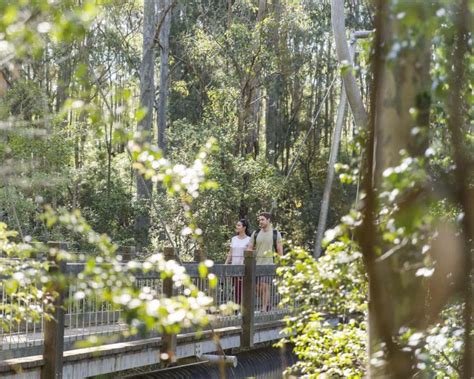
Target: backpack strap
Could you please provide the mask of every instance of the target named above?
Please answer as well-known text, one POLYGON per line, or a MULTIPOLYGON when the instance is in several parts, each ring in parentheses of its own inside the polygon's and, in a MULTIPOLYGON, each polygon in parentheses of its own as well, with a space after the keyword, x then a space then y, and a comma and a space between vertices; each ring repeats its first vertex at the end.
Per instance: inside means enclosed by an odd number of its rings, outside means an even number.
MULTIPOLYGON (((275 252, 277 252, 277 245, 278 231, 275 229, 273 229, 273 247, 275 252)), ((254 235, 254 248, 256 245, 258 233, 260 232, 260 229, 256 229, 254 235)))
POLYGON ((274 251, 277 252, 277 239, 278 231, 275 229, 273 229, 273 243, 274 251))
POLYGON ((254 248, 256 247, 256 243, 258 234, 260 231, 260 229, 256 229, 254 235, 254 244, 253 242, 254 248))

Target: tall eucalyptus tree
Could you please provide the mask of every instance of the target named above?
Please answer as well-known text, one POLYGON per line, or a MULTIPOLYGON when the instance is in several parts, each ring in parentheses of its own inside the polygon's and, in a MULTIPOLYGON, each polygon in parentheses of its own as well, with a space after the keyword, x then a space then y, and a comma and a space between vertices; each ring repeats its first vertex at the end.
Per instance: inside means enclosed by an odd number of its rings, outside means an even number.
MULTIPOLYGON (((152 139, 153 109, 155 94, 154 66, 155 64, 155 47, 154 38, 156 30, 156 2, 153 0, 144 0, 143 11, 144 16, 143 29, 143 43, 142 60, 140 70, 140 106, 146 109, 146 113, 143 118, 139 121, 137 129, 140 134, 140 139, 142 143, 150 143, 152 139)), ((135 224, 135 231, 137 242, 141 247, 148 243, 148 231, 150 224, 150 206, 152 199, 152 182, 143 178, 140 174, 137 174, 136 182, 137 190, 137 198, 143 205, 140 209, 140 214, 137 216, 135 224)))

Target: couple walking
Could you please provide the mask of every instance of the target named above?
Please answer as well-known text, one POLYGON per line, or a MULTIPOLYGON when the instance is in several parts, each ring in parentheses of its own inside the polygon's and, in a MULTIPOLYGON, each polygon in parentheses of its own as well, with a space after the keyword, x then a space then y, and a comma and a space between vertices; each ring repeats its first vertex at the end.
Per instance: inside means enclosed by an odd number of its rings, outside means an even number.
MULTIPOLYGON (((236 227, 237 236, 232 237, 229 252, 225 263, 228 264, 242 265, 244 261, 244 250, 256 250, 256 265, 262 265, 273 264, 273 255, 275 251, 281 256, 283 251, 281 234, 277 230, 273 228, 271 221, 271 214, 267 212, 261 212, 258 217, 259 228, 250 235, 249 225, 247 220, 243 219, 237 222, 236 227)), ((270 284, 262 280, 257 282, 257 294, 261 297, 263 309, 267 309, 269 305, 269 288, 270 284)), ((240 278, 235 282, 235 291, 236 303, 240 304, 241 300, 241 292, 242 284, 240 278)))

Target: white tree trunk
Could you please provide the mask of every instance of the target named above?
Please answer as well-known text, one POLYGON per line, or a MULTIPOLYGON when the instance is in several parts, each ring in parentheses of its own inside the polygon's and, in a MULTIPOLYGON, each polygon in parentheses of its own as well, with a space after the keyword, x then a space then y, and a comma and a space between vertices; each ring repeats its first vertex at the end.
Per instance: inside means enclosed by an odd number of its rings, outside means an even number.
POLYGON ((353 58, 349 49, 347 42, 345 27, 344 4, 344 0, 332 0, 331 5, 331 17, 337 57, 339 63, 343 62, 350 67, 342 75, 347 96, 354 118, 355 124, 360 128, 367 128, 368 116, 362 101, 361 92, 357 84, 356 79, 352 72, 353 64, 353 58))
POLYGON ((337 159, 341 136, 343 126, 347 100, 346 92, 343 85, 341 89, 340 101, 337 116, 335 128, 333 133, 333 137, 327 171, 327 176, 321 204, 318 226, 314 251, 314 257, 319 258, 321 254, 321 246, 324 233, 326 226, 328 212, 330 201, 331 190, 334 179, 335 170, 334 169, 337 159))
MULTIPOLYGON (((344 121, 344 115, 348 98, 345 85, 342 86, 335 128, 333 133, 333 137, 330 154, 328 165, 327 176, 321 204, 317 233, 316 234, 316 240, 314 248, 314 257, 319 258, 321 254, 321 246, 324 233, 326 227, 328 211, 330 202, 330 195, 334 178, 334 166, 337 161, 338 153, 344 121)), ((353 62, 356 48, 356 42, 355 40, 351 42, 349 53, 350 62, 353 62)))

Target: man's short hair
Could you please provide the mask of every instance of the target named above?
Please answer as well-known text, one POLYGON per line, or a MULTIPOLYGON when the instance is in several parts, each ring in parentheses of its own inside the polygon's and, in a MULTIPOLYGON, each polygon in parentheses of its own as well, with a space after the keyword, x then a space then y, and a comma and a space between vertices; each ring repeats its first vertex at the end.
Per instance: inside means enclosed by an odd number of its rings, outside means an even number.
POLYGON ((271 220, 271 213, 267 212, 261 212, 259 215, 259 217, 262 216, 266 218, 267 220, 271 220))

